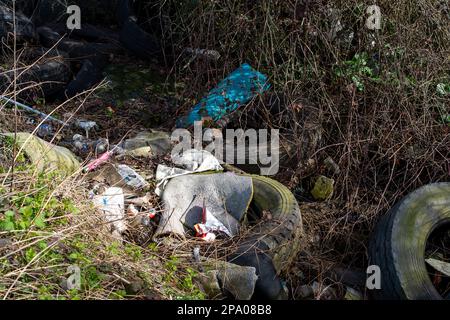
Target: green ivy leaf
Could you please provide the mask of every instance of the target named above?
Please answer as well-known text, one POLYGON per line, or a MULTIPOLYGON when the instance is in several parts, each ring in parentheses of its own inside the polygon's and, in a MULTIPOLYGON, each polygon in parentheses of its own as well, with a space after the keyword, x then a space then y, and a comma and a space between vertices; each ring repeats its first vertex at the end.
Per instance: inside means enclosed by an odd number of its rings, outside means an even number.
POLYGON ((25 258, 27 262, 30 262, 36 255, 36 250, 35 252, 34 248, 30 248, 25 251, 25 258))
POLYGON ((26 206, 21 208, 20 207, 19 211, 23 216, 27 218, 31 218, 33 214, 33 208, 30 206, 26 206))
POLYGON ((45 222, 42 216, 38 216, 38 218, 37 216, 34 222, 35 226, 39 228, 45 228, 46 226, 45 222))
POLYGON ((1 229, 3 229, 5 231, 13 231, 15 228, 14 222, 10 221, 5 221, 1 223, 1 229))
POLYGON ((29 224, 25 221, 21 220, 22 221, 19 221, 18 225, 21 230, 26 230, 28 228, 29 224))
POLYGON ((13 211, 9 210, 7 211, 6 211, 4 215, 6 216, 4 217, 11 218, 9 220, 11 220, 12 217, 13 219, 15 215, 15 213, 13 211))

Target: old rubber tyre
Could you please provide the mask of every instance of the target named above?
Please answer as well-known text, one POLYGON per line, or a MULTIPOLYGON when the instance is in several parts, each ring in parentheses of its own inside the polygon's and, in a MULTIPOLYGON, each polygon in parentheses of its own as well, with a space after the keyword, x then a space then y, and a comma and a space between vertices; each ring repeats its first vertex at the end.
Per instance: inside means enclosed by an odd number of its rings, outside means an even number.
MULTIPOLYGON (((36 40, 37 36, 35 28, 33 22, 23 14, 17 11, 16 12, 16 18, 15 16, 16 26, 15 34, 17 42, 36 40)), ((13 17, 13 11, 9 8, 5 6, 0 4, 0 38, 5 39, 13 39, 14 30, 13 17)))
POLYGON ((39 85, 38 87, 46 97, 50 96, 57 93, 63 89, 66 85, 70 78, 70 69, 68 64, 64 60, 60 59, 53 58, 48 60, 41 64, 38 64, 32 67, 29 72, 31 78, 39 85))
MULTIPOLYGON (((17 88, 20 92, 19 96, 24 99, 27 100, 33 92, 39 96, 42 93, 45 98, 53 95, 64 89, 67 83, 69 82, 71 74, 69 65, 65 61, 65 54, 60 52, 57 50, 53 50, 48 53, 46 57, 42 59, 37 63, 33 65, 20 76, 17 81, 17 88)), ((0 89, 4 91, 8 89, 12 91, 12 85, 14 78, 14 73, 11 71, 0 74, 0 89)), ((40 48, 23 55, 31 58, 35 57, 41 52, 45 53, 47 50, 40 48)))
POLYGON ((252 266, 256 268, 258 279, 256 284, 254 298, 273 300, 287 298, 278 275, 287 270, 299 251, 303 229, 300 211, 297 201, 288 188, 275 180, 262 176, 251 175, 253 179, 254 194, 252 202, 257 211, 261 216, 264 211, 270 212, 272 219, 259 222, 252 230, 251 234, 239 242, 238 249, 229 257, 229 262, 244 266, 252 266))
POLYGON ((428 237, 435 229, 450 222, 450 183, 435 183, 423 187, 409 194, 391 209, 383 219, 379 222, 373 235, 369 249, 370 265, 379 265, 381 273, 381 290, 371 290, 374 299, 404 299, 417 300, 442 299, 429 278, 425 263, 425 249, 428 237))
POLYGON ((58 22, 65 22, 69 16, 67 13, 67 7, 70 5, 78 5, 82 14, 82 23, 90 23, 108 25, 113 25, 116 21, 116 10, 119 0, 73 0, 69 1, 67 0, 63 1, 47 0, 38 0, 33 13, 32 18, 36 25, 40 26, 44 24, 58 22))
POLYGON ((121 48, 117 44, 111 43, 87 43, 61 36, 59 33, 47 26, 36 28, 40 38, 40 41, 44 47, 49 47, 57 46, 58 49, 68 53, 71 59, 75 59, 81 61, 86 59, 95 60, 97 64, 101 63, 105 66, 111 54, 117 54, 121 52, 121 48))
POLYGON ((137 56, 143 59, 148 59, 152 58, 160 53, 161 49, 160 45, 156 38, 152 35, 146 32, 140 28, 136 21, 136 17, 129 17, 125 22, 122 29, 120 33, 120 40, 123 46, 129 50, 137 56))
POLYGON ((95 63, 95 61, 85 60, 82 64, 80 71, 78 72, 73 80, 69 82, 62 98, 70 98, 92 87, 97 84, 101 81, 103 77, 102 72, 102 68, 95 63))

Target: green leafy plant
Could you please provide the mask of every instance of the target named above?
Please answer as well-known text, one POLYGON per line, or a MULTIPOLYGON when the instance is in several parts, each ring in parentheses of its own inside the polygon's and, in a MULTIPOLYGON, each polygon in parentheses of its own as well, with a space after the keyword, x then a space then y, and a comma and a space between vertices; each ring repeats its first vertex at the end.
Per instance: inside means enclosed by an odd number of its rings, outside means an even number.
POLYGON ((440 82, 442 83, 438 83, 436 87, 436 91, 439 95, 444 96, 450 93, 450 83, 444 83, 440 82))
POLYGON ((142 256, 142 248, 138 246, 131 244, 127 244, 125 247, 125 252, 136 261, 138 261, 142 256))
POLYGON ((344 61, 342 65, 335 68, 335 75, 339 78, 343 78, 351 80, 356 87, 358 91, 364 91, 365 86, 364 83, 364 78, 367 77, 373 80, 378 80, 373 69, 368 65, 368 54, 365 52, 355 54, 351 60, 344 61))
POLYGON ((4 213, 4 218, 1 222, 0 220, 0 230, 7 231, 11 231, 15 229, 15 213, 12 211, 10 210, 4 213))
MULTIPOLYGON (((51 196, 52 184, 58 181, 53 174, 40 174, 31 186, 35 191, 27 193, 23 192, 19 192, 15 195, 10 197, 7 202, 10 209, 3 214, 0 213, 0 231, 27 230, 33 227, 37 229, 44 229, 48 227, 47 219, 51 217, 62 216, 66 213, 77 214, 79 211, 70 199, 63 199, 59 200, 55 197, 51 196)), ((55 223, 60 224, 66 222, 64 219, 59 219, 55 223)))

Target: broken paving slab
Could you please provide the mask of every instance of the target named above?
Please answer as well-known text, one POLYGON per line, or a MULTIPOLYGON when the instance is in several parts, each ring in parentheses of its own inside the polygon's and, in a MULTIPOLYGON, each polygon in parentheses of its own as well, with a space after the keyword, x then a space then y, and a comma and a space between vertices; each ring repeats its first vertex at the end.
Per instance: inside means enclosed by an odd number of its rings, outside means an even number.
POLYGON ((4 133, 3 135, 13 139, 16 137, 16 143, 39 171, 44 172, 57 170, 65 174, 69 175, 76 171, 80 168, 80 163, 72 152, 68 149, 64 147, 54 145, 35 136, 29 133, 20 132, 15 135, 14 133, 4 133))
POLYGON ((250 300, 253 296, 258 278, 255 267, 247 266, 241 266, 228 262, 218 260, 204 259, 201 263, 205 269, 204 273, 198 275, 197 278, 210 299, 221 297, 225 294, 229 293, 237 300, 250 300))

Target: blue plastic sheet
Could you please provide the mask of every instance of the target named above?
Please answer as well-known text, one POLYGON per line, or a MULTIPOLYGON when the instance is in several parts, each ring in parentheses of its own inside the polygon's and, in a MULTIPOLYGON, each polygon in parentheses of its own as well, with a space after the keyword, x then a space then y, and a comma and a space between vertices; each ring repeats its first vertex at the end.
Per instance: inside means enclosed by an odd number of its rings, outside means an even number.
POLYGON ((186 128, 193 125, 195 121, 200 121, 204 117, 210 117, 216 122, 226 115, 234 111, 241 106, 248 102, 258 94, 262 93, 269 89, 270 85, 267 81, 267 76, 255 70, 249 64, 244 63, 224 79, 204 98, 196 105, 192 109, 188 115, 177 120, 177 127, 182 128, 186 128))

